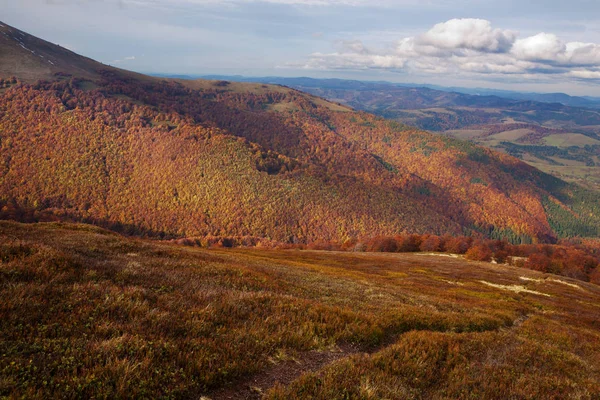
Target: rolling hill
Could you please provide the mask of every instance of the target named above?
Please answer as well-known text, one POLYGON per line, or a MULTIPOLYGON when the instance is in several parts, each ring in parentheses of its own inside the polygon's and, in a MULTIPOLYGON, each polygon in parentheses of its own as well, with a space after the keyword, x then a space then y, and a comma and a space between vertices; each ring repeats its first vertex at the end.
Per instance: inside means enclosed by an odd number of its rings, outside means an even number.
POLYGON ((427 86, 433 89, 456 92, 475 95, 495 96, 505 98, 516 100, 530 101, 550 103, 559 103, 567 106, 589 108, 600 108, 600 97, 586 96, 574 96, 563 93, 543 93, 521 92, 481 88, 471 88, 453 87, 445 88, 433 86, 427 86))
POLYGON ((577 98, 561 94, 538 95, 479 90, 483 95, 476 95, 426 87, 413 87, 383 82, 375 83, 334 79, 282 78, 271 77, 261 78, 231 77, 241 81, 254 80, 285 85, 344 104, 413 126, 467 140, 517 157, 539 169, 563 179, 600 191, 600 113, 593 99, 577 98))
POLYGON ((123 232, 164 237, 203 236, 207 235, 306 243, 318 240, 344 241, 350 238, 402 232, 471 234, 510 239, 515 242, 548 241, 567 236, 598 236, 600 201, 596 194, 545 174, 512 157, 462 141, 431 134, 285 87, 255 83, 151 78, 107 67, 4 25, 0 48, 0 71, 5 74, 0 91, 0 201, 5 219, 28 215, 34 220, 49 218, 90 222, 123 232))

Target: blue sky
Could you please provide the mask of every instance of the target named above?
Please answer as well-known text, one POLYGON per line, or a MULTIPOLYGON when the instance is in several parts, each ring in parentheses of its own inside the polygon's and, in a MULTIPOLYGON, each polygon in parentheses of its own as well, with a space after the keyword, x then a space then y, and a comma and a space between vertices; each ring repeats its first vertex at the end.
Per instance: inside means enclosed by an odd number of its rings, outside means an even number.
POLYGON ((331 77, 511 89, 547 92, 553 91, 600 96, 600 1, 596 0, 394 0, 9 0, 0 0, 3 22, 108 64, 147 73, 208 74, 224 74, 331 77))

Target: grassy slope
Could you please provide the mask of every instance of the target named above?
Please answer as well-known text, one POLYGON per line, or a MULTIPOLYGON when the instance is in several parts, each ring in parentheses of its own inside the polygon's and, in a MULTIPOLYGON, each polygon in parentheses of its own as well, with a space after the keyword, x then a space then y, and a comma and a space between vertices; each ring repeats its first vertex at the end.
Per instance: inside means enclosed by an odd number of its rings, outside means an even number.
POLYGON ((81 56, 67 49, 23 32, 0 21, 0 52, 1 56, 0 69, 0 77, 6 78, 14 76, 19 78, 22 82, 34 83, 40 80, 56 80, 56 73, 76 76, 89 79, 98 79, 100 70, 106 70, 117 71, 122 74, 150 81, 156 80, 154 78, 104 65, 86 57, 81 56))
POLYGON ((328 359, 332 353, 349 344, 368 353, 345 357, 316 371, 309 371, 287 386, 261 387, 266 398, 567 398, 591 399, 600 396, 600 291, 598 286, 515 268, 437 256, 393 254, 341 254, 305 251, 203 250, 130 239, 87 225, 41 224, 32 226, 0 221, 0 396, 33 398, 68 397, 218 397, 220 387, 238 388, 245 377, 284 368, 291 357, 301 364, 307 354, 328 359), (521 293, 505 290, 514 284, 532 291, 521 293))

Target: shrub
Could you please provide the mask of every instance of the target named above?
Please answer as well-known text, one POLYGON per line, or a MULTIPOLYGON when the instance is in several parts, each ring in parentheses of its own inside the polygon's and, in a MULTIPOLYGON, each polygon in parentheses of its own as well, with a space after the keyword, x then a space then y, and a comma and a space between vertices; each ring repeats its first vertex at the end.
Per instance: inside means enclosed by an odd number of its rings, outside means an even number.
POLYGON ((540 253, 536 253, 531 255, 525 263, 525 267, 531 269, 543 272, 550 272, 551 268, 551 259, 545 254, 540 253))
POLYGON ((479 261, 484 261, 489 262, 492 258, 492 252, 489 247, 483 244, 477 244, 472 247, 466 252, 465 257, 470 260, 479 261))
POLYGON ((400 236, 396 239, 398 242, 399 247, 398 250, 400 252, 419 252, 422 241, 421 236, 414 234, 410 235, 400 236))
POLYGON ((438 252, 442 250, 442 239, 438 236, 432 235, 428 235, 422 242, 420 246, 420 250, 426 252, 438 252))
POLYGON ((371 240, 367 245, 367 251, 376 252, 398 252, 399 248, 397 241, 392 237, 376 237, 371 240))
POLYGON ((464 254, 468 251, 470 246, 472 242, 472 238, 462 237, 455 237, 457 238, 452 238, 447 241, 445 247, 447 252, 455 254, 464 254))
POLYGON ((503 250, 499 250, 494 253, 494 257, 493 257, 496 262, 500 264, 503 264, 507 262, 509 254, 507 251, 503 250))

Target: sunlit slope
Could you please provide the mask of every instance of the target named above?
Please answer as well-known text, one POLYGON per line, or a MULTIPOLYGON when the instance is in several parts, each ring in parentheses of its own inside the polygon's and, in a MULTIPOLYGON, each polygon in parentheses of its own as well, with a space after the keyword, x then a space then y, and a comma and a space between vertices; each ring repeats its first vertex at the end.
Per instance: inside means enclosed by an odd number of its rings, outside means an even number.
POLYGON ((330 181, 324 173, 309 171, 310 167, 213 128, 206 128, 186 122, 180 115, 164 115, 144 106, 133 105, 127 101, 84 92, 77 89, 60 89, 66 92, 73 90, 65 106, 55 92, 28 88, 11 89, 0 126, 7 134, 2 142, 3 163, 0 183, 2 200, 87 220, 138 233, 194 236, 211 234, 265 237, 281 241, 306 241, 362 235, 377 232, 396 232, 409 229, 460 232, 460 227, 432 211, 422 217, 414 200, 399 191, 343 176, 330 181))
POLYGON ((438 256, 395 254, 332 253, 303 251, 201 250, 126 238, 88 225, 43 224, 33 225, 0 222, 0 355, 0 396, 35 398, 76 397, 225 398, 224 393, 237 398, 382 398, 597 398, 600 394, 600 290, 595 285, 517 268, 438 256), (273 388, 278 379, 284 385, 273 388))

